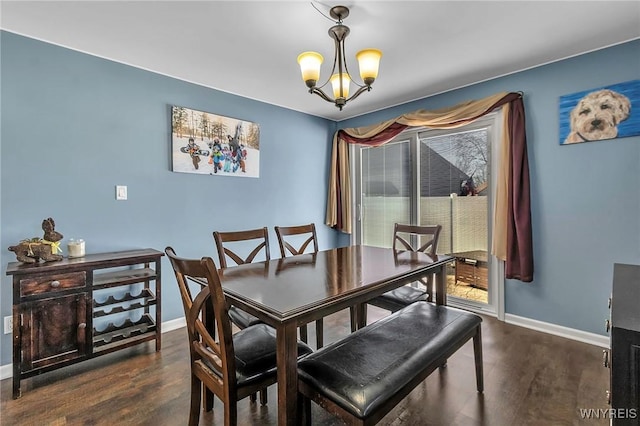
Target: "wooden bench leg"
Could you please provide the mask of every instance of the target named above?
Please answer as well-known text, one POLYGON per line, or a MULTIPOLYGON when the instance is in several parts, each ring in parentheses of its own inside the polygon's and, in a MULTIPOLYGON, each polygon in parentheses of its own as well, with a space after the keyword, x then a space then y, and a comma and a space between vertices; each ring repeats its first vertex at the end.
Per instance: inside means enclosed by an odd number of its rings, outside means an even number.
POLYGON ((298 426, 303 425, 307 426, 311 426, 311 400, 300 393, 298 393, 298 418, 296 423, 298 426))
POLYGON ((429 302, 433 302, 434 298, 435 290, 435 277, 432 273, 432 275, 430 275, 427 281, 427 287, 426 285, 427 291, 427 301, 429 302))
POLYGON ((481 327, 479 324, 477 327, 477 331, 473 338, 474 354, 476 374, 477 388, 478 392, 482 393, 484 389, 483 380, 483 365, 482 346, 481 331, 481 327))
POLYGON ((356 331, 357 330, 356 313, 356 308, 355 306, 351 306, 350 309, 350 321, 351 331, 352 333, 356 331))
POLYGON ((323 319, 321 318, 316 321, 316 348, 319 349, 323 346, 323 319))
POLYGON ((307 343, 308 339, 308 331, 307 324, 303 325, 304 326, 299 327, 300 336, 300 340, 301 340, 305 343, 307 343))

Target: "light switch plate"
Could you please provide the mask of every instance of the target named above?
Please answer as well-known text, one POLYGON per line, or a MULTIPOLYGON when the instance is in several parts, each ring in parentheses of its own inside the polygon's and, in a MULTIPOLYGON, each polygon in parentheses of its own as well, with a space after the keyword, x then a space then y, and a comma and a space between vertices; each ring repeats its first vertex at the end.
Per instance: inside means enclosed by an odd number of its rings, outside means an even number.
POLYGON ((8 316, 4 317, 4 334, 7 334, 12 333, 13 329, 13 317, 11 316, 8 316))
POLYGON ((127 200, 127 186, 121 185, 117 185, 116 188, 116 200, 127 200))

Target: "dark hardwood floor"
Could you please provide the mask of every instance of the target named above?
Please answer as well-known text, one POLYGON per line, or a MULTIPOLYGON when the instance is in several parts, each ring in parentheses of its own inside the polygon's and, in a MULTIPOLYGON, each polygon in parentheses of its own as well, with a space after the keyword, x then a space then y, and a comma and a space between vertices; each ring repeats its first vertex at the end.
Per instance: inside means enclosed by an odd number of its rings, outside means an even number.
MULTIPOLYGON (((602 366, 602 348, 506 324, 484 316, 483 337, 485 392, 481 394, 476 393, 472 344, 468 343, 449 360, 447 367, 435 372, 382 420, 381 425, 494 425, 608 425, 610 421, 603 419, 582 419, 579 409, 606 409, 605 392, 608 388, 608 370, 602 366)), ((23 396, 17 400, 11 399, 11 378, 0 383, 0 425, 187 425, 189 405, 189 367, 185 328, 163 334, 163 347, 161 353, 155 353, 153 343, 144 344, 23 381, 23 396)), ((269 403, 265 407, 245 399, 238 404, 240 425, 277 425, 277 400, 276 387, 272 385, 269 389, 269 403)), ((325 318, 325 344, 349 333, 349 316, 346 310, 325 318)), ((202 413, 200 425, 222 424, 222 405, 216 399, 214 413, 202 413)), ((313 425, 333 425, 339 423, 314 404, 313 425)), ((370 306, 369 315, 370 321, 388 313, 370 306)), ((315 342, 314 327, 309 327, 309 342, 315 342)))

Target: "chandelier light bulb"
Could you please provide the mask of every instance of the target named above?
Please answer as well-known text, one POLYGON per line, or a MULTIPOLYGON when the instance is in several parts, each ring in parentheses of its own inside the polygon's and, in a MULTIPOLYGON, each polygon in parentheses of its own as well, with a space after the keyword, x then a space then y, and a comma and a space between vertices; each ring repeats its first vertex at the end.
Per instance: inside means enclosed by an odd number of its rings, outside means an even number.
POLYGON ((320 71, 321 65, 323 61, 323 56, 316 52, 309 51, 301 53, 298 57, 298 62, 300 66, 303 80, 310 87, 315 86, 320 77, 320 71))
POLYGON ((366 85, 371 85, 378 76, 379 64, 382 54, 381 50, 375 49, 364 49, 356 54, 356 59, 358 60, 361 78, 366 85))
POLYGON ((341 94, 340 77, 341 75, 336 73, 332 75, 331 79, 330 79, 333 91, 334 97, 335 99, 342 98, 346 99, 349 95, 349 85, 351 80, 349 74, 345 73, 342 74, 342 92, 341 94))

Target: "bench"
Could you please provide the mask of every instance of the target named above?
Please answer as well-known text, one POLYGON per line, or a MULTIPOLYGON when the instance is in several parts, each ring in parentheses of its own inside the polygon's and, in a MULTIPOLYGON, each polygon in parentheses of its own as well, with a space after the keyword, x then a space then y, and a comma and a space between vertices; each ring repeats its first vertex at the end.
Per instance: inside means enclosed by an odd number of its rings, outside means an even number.
POLYGON ((298 382, 299 404, 307 424, 311 424, 311 400, 350 425, 372 425, 377 423, 419 384, 436 369, 444 365, 449 357, 473 337, 477 392, 483 392, 483 380, 481 334, 481 318, 477 315, 454 308, 436 305, 429 302, 416 302, 309 355, 298 363, 299 378, 298 382))

